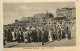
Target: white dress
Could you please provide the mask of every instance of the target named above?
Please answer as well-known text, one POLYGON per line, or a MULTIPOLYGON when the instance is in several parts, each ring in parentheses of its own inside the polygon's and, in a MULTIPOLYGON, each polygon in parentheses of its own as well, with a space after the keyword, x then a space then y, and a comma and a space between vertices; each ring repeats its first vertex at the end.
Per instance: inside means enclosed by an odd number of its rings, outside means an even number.
POLYGON ((75 30, 75 25, 73 23, 72 30, 75 30))
POLYGON ((52 41, 52 37, 51 33, 53 32, 49 31, 49 35, 48 40, 51 41, 52 41))
POLYGON ((74 24, 71 28, 71 37, 75 37, 76 32, 75 29, 76 29, 74 24))
POLYGON ((12 32, 12 35, 14 41, 15 39, 14 32, 12 32))

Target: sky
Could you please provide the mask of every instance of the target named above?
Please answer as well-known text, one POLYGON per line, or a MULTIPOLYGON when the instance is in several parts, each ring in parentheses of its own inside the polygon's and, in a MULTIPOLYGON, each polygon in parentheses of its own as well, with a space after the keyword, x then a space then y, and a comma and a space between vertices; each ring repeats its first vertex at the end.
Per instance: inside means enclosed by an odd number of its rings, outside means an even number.
POLYGON ((37 3, 4 3, 3 6, 3 25, 5 25, 10 24, 15 22, 15 19, 21 20, 22 17, 31 17, 35 14, 42 13, 46 13, 48 10, 49 13, 53 13, 54 17, 56 17, 56 9, 61 8, 67 7, 72 8, 70 7, 75 7, 75 3, 73 2, 37 2, 39 3, 35 2, 37 3))

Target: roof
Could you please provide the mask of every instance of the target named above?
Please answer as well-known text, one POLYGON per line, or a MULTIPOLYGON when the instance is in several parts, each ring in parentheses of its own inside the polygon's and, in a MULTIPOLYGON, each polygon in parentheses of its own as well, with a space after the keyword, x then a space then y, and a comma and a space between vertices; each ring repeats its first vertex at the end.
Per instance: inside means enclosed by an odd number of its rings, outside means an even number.
POLYGON ((66 17, 55 17, 54 20, 62 20, 66 19, 66 17))

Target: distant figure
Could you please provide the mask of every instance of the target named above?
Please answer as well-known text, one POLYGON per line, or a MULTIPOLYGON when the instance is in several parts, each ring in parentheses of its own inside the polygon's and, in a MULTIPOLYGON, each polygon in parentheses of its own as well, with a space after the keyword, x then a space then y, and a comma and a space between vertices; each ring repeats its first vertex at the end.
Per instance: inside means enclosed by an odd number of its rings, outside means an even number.
POLYGON ((57 35, 56 33, 57 37, 57 40, 59 40, 59 28, 57 26, 57 35))
POLYGON ((65 29, 66 28, 62 27, 62 39, 66 38, 65 37, 65 29))
POLYGON ((26 32, 23 32, 24 42, 27 43, 28 43, 28 31, 24 31, 26 32))
POLYGON ((62 27, 60 27, 60 41, 62 38, 62 27))
POLYGON ((37 42, 37 34, 36 30, 33 30, 32 33, 33 38, 33 42, 37 42))
POLYGON ((45 29, 45 42, 49 41, 48 40, 48 33, 49 33, 47 29, 45 29))
POLYGON ((35 30, 37 31, 37 39, 39 43, 40 41, 40 39, 41 33, 39 29, 35 30))
POLYGON ((20 43, 20 42, 21 36, 20 38, 21 33, 20 29, 18 29, 17 38, 18 43, 20 43))
POLYGON ((66 26, 66 38, 68 38, 68 35, 67 37, 68 33, 68 26, 66 26))
POLYGON ((72 26, 72 30, 75 30, 75 24, 73 22, 72 26))
POLYGON ((28 33, 27 37, 28 35, 28 40, 27 38, 29 44, 31 41, 30 39, 31 35, 31 30, 29 30, 28 33))
POLYGON ((22 27, 21 29, 21 41, 24 42, 24 39, 22 27))
POLYGON ((50 29, 49 32, 48 38, 49 42, 53 41, 53 35, 52 37, 53 33, 52 29, 50 29))
POLYGON ((5 49, 6 41, 5 43, 6 39, 5 34, 6 32, 5 31, 7 30, 4 30, 3 35, 3 44, 5 49))
POLYGON ((16 41, 17 39, 17 30, 18 29, 14 28, 14 35, 16 41))
POLYGON ((45 39, 44 28, 43 28, 41 33, 41 37, 42 45, 44 45, 45 41, 45 39))
POLYGON ((76 30, 75 24, 73 22, 72 25, 70 28, 71 33, 71 37, 75 37, 75 36, 72 32, 76 33, 75 29, 76 30))
POLYGON ((10 32, 12 33, 12 38, 13 36, 12 41, 14 41, 16 40, 15 37, 14 31, 10 32))
POLYGON ((57 34, 57 40, 59 41, 61 38, 61 31, 60 27, 58 27, 57 34))
POLYGON ((54 37, 53 37, 55 41, 57 38, 57 27, 55 25, 54 27, 53 31, 54 29, 53 34, 54 32, 54 37))
POLYGON ((69 27, 68 30, 68 39, 71 40, 71 31, 69 27))
POLYGON ((11 42, 12 40, 12 36, 11 29, 9 27, 7 34, 7 42, 11 42))

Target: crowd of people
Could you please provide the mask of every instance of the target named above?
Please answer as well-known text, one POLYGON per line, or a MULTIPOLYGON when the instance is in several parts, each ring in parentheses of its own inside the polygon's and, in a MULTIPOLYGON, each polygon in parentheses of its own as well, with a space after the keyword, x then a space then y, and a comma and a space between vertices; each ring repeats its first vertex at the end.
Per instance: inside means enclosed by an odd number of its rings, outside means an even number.
MULTIPOLYGON (((4 46, 6 44, 5 41, 6 38, 7 42, 11 42, 15 41, 13 42, 17 41, 18 43, 27 42, 25 43, 38 42, 42 42, 42 46, 43 45, 47 42, 52 42, 56 40, 59 41, 65 38, 69 38, 67 39, 71 40, 71 30, 69 26, 63 26, 59 25, 59 26, 54 25, 53 27, 43 27, 45 26, 41 27, 37 27, 39 26, 33 27, 29 27, 28 30, 24 31, 27 33, 24 33, 23 28, 19 26, 19 27, 12 29, 10 28, 4 29, 4 46)), ((25 27, 25 29, 26 29, 26 28, 25 27)))

